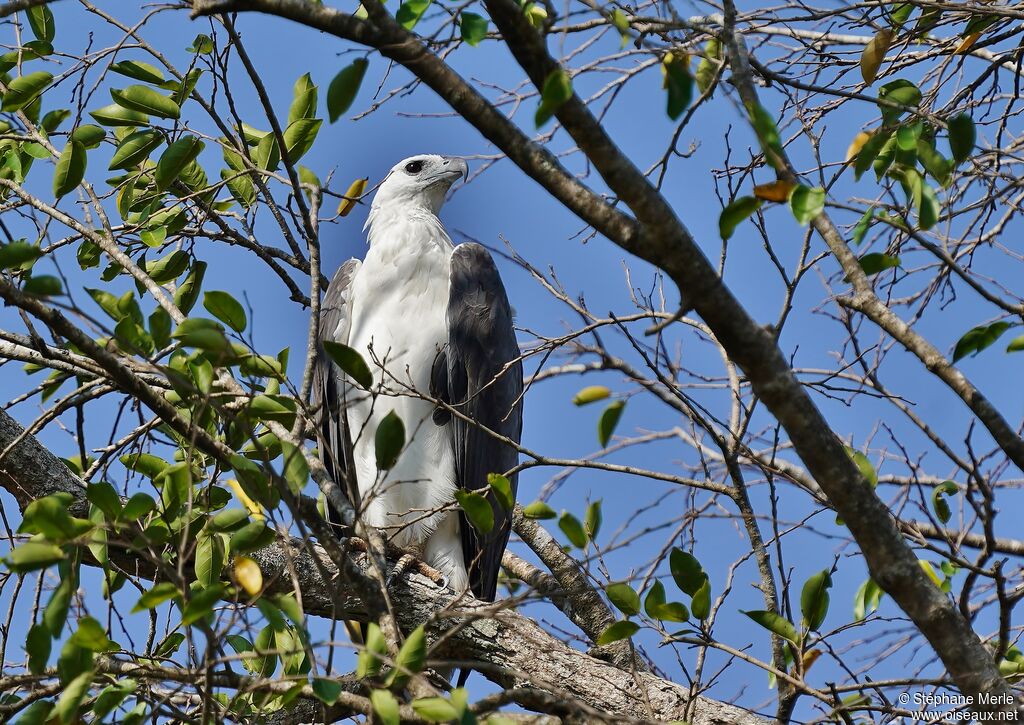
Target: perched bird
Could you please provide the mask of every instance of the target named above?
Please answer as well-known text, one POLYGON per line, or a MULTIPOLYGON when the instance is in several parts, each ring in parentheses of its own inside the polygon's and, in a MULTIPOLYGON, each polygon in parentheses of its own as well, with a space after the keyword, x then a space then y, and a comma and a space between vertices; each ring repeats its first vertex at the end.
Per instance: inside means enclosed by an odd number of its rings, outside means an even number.
POLYGON ((365 524, 378 528, 396 545, 411 552, 444 574, 455 591, 470 589, 478 599, 494 600, 501 558, 509 536, 511 514, 490 494, 495 524, 488 534, 479 533, 468 521, 465 513, 452 507, 456 491, 485 489, 489 473, 503 473, 517 465, 517 449, 491 434, 519 443, 522 423, 522 367, 508 298, 491 255, 479 244, 454 245, 437 216, 453 183, 469 174, 465 159, 420 154, 394 165, 376 192, 365 227, 370 247, 362 262, 351 258, 337 271, 324 297, 320 331, 321 339, 342 343, 362 355, 373 375, 369 390, 354 383, 321 348, 314 383, 314 409, 320 409, 319 450, 329 472, 349 492, 365 524), (395 464, 388 471, 378 471, 374 432, 391 410, 402 420, 406 433, 405 445, 395 464))

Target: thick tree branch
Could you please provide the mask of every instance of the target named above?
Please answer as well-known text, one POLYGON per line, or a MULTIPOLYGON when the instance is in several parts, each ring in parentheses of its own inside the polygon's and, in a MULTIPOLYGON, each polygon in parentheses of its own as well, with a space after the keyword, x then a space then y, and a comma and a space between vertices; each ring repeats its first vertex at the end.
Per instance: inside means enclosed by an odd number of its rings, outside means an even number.
MULTIPOLYGON (((683 718, 689 698, 689 689, 646 673, 633 673, 575 650, 551 636, 531 620, 498 604, 486 605, 455 597, 450 590, 441 590, 428 578, 414 571, 394 584, 389 591, 398 623, 406 632, 427 621, 432 638, 447 635, 433 657, 472 664, 489 678, 507 687, 528 684, 549 694, 555 714, 586 715, 589 721, 625 722, 683 718), (648 712, 636 688, 642 686, 655 712, 648 712)), ((344 619, 365 618, 367 609, 351 587, 337 576, 337 568, 321 547, 294 539, 254 552, 270 594, 293 592, 290 570, 297 573, 306 614, 344 619)), ((22 508, 34 499, 62 491, 73 495, 72 513, 84 515, 87 510, 84 484, 33 436, 25 436, 0 463, 0 485, 14 496, 22 508)), ((699 696, 692 724, 733 723, 740 725, 765 725, 765 721, 736 707, 699 696)), ((149 563, 125 551, 111 547, 111 561, 124 571, 143 578, 152 578, 156 573, 149 563)), ((0 449, 22 435, 22 427, 4 411, 0 411, 0 449)))

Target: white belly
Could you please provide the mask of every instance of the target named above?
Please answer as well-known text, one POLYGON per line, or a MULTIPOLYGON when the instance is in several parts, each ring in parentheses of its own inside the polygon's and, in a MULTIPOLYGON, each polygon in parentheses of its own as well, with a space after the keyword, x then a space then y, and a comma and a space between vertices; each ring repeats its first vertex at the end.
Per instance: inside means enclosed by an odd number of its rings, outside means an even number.
POLYGON ((353 440, 357 479, 365 523, 383 530, 399 547, 425 546, 425 559, 452 577, 452 585, 459 586, 465 575, 459 544, 456 515, 435 511, 454 500, 455 482, 454 458, 448 426, 438 427, 432 420, 434 405, 415 396, 414 390, 429 396, 431 370, 436 357, 447 341, 447 311, 451 246, 430 243, 425 245, 374 245, 353 280, 350 325, 347 344, 362 354, 374 376, 375 388, 382 383, 384 392, 372 399, 364 395, 347 409, 348 422, 353 440), (392 470, 384 472, 377 471, 374 438, 379 422, 392 410, 401 418, 406 431, 406 445, 392 470), (436 530, 436 542, 428 541, 436 530))

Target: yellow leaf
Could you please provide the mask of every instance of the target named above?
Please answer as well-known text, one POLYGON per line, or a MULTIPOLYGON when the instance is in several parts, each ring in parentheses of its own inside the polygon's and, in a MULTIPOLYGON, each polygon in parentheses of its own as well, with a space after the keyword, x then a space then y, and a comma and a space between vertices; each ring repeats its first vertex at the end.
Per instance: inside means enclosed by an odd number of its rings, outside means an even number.
POLYGON ((865 47, 861 55, 860 64, 863 79, 868 86, 873 83, 887 52, 896 36, 892 29, 884 29, 877 32, 865 47))
POLYGON ((806 674, 809 669, 820 656, 822 654, 821 650, 813 649, 803 653, 802 661, 803 669, 803 673, 806 674))
POLYGON ((856 157, 872 135, 870 132, 861 131, 854 137, 847 150, 845 159, 848 162, 856 157))
POLYGON ((782 180, 777 180, 771 183, 756 185, 754 188, 754 194, 756 198, 767 201, 781 203, 787 201, 796 184, 790 181, 782 180))
POLYGON ((368 178, 362 178, 354 181, 352 183, 345 193, 343 198, 339 204, 337 211, 338 215, 343 217, 348 215, 354 207, 357 201, 363 194, 366 188, 368 182, 368 178))
POLYGON ((942 581, 929 561, 923 560, 918 560, 919 565, 926 574, 933 582, 937 586, 941 587, 942 581))
POLYGON ((244 556, 235 557, 233 570, 235 579, 244 590, 251 596, 257 596, 263 588, 263 580, 262 573, 257 563, 251 558, 244 556))
POLYGON ((952 53, 957 54, 965 54, 970 50, 980 37, 982 33, 980 32, 973 32, 964 37, 952 53))
POLYGON ((248 496, 236 479, 228 479, 226 483, 232 490, 238 499, 255 519, 263 520, 265 518, 262 507, 248 496))

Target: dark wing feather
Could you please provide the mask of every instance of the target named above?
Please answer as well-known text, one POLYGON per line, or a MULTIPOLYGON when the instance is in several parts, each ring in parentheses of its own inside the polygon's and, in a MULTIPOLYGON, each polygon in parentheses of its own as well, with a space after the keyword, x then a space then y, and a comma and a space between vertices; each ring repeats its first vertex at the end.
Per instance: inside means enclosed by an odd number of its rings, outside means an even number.
MULTIPOLYGON (((343 373, 325 352, 322 346, 323 340, 332 340, 349 302, 346 294, 352 279, 361 262, 355 259, 350 259, 340 267, 334 276, 322 300, 317 357, 312 386, 312 405, 318 416, 317 431, 319 457, 333 480, 340 485, 354 505, 358 506, 357 494, 359 490, 354 481, 353 450, 345 412, 348 386, 343 373)), ((347 534, 338 513, 332 507, 327 506, 328 519, 340 537, 347 534)))
MULTIPOLYGON (((456 247, 451 260, 450 293, 448 312, 449 340, 447 348, 447 398, 455 408, 472 420, 518 443, 522 426, 522 364, 513 326, 512 311, 502 282, 490 254, 479 244, 467 243, 456 247)), ((488 473, 505 473, 519 462, 516 449, 457 416, 451 416, 457 485, 464 490, 472 491, 486 487, 488 473)), ((480 535, 460 512, 460 526, 463 552, 473 592, 480 599, 494 601, 501 558, 511 530, 511 512, 505 510, 489 495, 494 513, 495 526, 487 536, 480 535)), ((515 474, 510 478, 514 495, 517 483, 515 474)))

